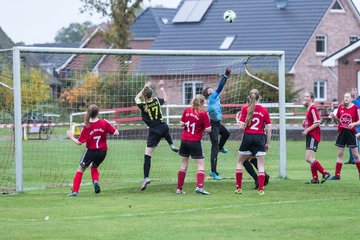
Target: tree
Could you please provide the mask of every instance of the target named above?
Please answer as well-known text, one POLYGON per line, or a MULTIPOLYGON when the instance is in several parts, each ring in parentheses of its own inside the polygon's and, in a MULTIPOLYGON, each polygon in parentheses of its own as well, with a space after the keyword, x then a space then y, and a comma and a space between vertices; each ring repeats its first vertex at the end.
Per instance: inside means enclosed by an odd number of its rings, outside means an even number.
POLYGON ((143 0, 81 0, 84 4, 83 9, 82 7, 81 12, 91 12, 95 11, 101 14, 105 17, 110 17, 111 21, 110 21, 108 26, 109 30, 104 34, 104 38, 109 42, 113 44, 115 48, 126 49, 129 44, 129 39, 131 35, 130 28, 132 24, 136 17, 136 13, 140 7, 143 0))
POLYGON ((60 29, 57 33, 55 38, 55 42, 60 43, 76 43, 80 42, 86 31, 89 27, 93 25, 90 21, 87 21, 81 24, 79 23, 71 23, 68 27, 64 27, 60 29))
MULTIPOLYGON (((50 88, 48 82, 48 76, 41 71, 35 68, 28 68, 25 70, 22 66, 21 71, 21 84, 22 106, 31 106, 29 107, 34 108, 39 104, 43 103, 50 98, 50 88)), ((5 109, 12 113, 14 108, 13 92, 5 88, 1 87, 0 90, 0 108, 5 109)), ((9 67, 3 67, 3 72, 0 76, 0 81, 8 85, 9 86, 13 86, 12 79, 12 72, 9 67)))
POLYGON ((75 87, 68 89, 63 90, 61 94, 59 99, 60 103, 64 103, 68 104, 73 107, 78 111, 85 107, 91 104, 97 104, 100 108, 105 107, 101 104, 103 96, 98 93, 99 81, 99 77, 92 74, 88 74, 85 78, 83 83, 79 84, 75 87))

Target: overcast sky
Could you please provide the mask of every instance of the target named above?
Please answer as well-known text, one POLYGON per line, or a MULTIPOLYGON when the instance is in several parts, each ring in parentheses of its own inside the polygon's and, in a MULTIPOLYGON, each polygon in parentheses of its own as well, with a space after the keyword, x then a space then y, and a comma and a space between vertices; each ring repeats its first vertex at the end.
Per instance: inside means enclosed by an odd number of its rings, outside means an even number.
MULTIPOLYGON (((88 14, 81 14, 79 10, 83 3, 78 0, 0 0, 0 7, 1 11, 0 16, 0 26, 3 30, 15 43, 20 42, 28 44, 54 42, 57 31, 63 27, 67 27, 71 23, 77 22, 82 23, 88 21, 97 24, 107 20, 98 15, 92 16, 88 14)), ((144 7, 162 5, 166 7, 176 8, 181 0, 150 0, 144 0, 144 7)))
MULTIPOLYGON (((20 42, 28 44, 54 42, 57 31, 63 27, 67 27, 71 23, 77 22, 82 23, 86 21, 90 21, 95 24, 107 21, 98 15, 91 16, 88 14, 80 14, 79 9, 83 4, 78 0, 0 0, 0 7, 1 11, 0 16, 0 26, 5 32, 15 43, 20 42)), ((162 5, 166 7, 176 8, 181 0, 150 0, 144 0, 144 7, 162 5)), ((360 10, 360 0, 353 0, 360 10)))

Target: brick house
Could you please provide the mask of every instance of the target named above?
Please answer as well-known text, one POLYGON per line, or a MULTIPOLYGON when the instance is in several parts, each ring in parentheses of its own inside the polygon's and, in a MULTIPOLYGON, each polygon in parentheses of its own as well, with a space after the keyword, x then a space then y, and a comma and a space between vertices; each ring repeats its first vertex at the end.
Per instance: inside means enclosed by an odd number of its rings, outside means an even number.
MULTIPOLYGON (((338 96, 338 82, 333 73, 336 70, 321 66, 321 61, 331 55, 339 49, 359 39, 360 33, 360 20, 358 11, 351 0, 323 0, 319 1, 307 0, 259 0, 255 1, 241 0, 182 0, 177 9, 166 9, 148 8, 136 19, 131 29, 133 34, 129 48, 141 49, 212 50, 284 50, 285 54, 287 78, 293 81, 294 88, 304 91, 314 91, 317 97, 316 101, 329 102, 338 96), (237 20, 231 24, 225 24, 222 19, 222 13, 228 9, 233 9, 237 14, 237 20), (275 2, 283 2, 281 6, 275 2)), ((185 104, 204 87, 211 86, 215 87, 219 77, 214 72, 201 72, 195 77, 184 78, 171 75, 159 68, 157 73, 152 73, 152 80, 169 79, 166 84, 171 98, 170 103, 185 104)), ((101 56, 93 67, 93 71, 98 73, 112 71, 116 68, 113 60, 107 56, 101 56)), ((93 32, 81 47, 109 48, 110 46, 102 41, 97 34, 93 32)), ((79 56, 74 56, 60 69, 65 75, 86 61, 79 56)), ((142 60, 140 56, 133 56, 130 63, 136 66, 142 60)), ((107 30, 100 26, 97 31, 107 30)), ((162 66, 164 70, 167 66, 162 66)))
MULTIPOLYGON (((147 8, 135 20, 130 30, 132 34, 129 44, 129 49, 149 49, 154 41, 160 33, 170 21, 175 13, 176 9, 166 8, 147 8)), ((79 69, 85 69, 85 65, 89 63, 89 55, 74 54, 59 68, 57 70, 62 78, 70 77, 75 72, 79 73, 79 69)), ((79 48, 106 48, 104 49, 112 48, 111 44, 105 42, 101 35, 101 31, 107 31, 107 27, 106 24, 102 24, 90 30, 89 33, 85 36, 79 48)), ((116 70, 116 61, 110 56, 102 55, 104 56, 98 56, 98 59, 92 60, 92 65, 90 66, 93 72, 99 74, 104 74, 116 70)), ((141 56, 132 56, 132 59, 129 59, 129 63, 135 65, 141 60, 141 56)), ((131 66, 133 69, 135 66, 131 66)))
POLYGON ((331 2, 330 6, 327 10, 302 51, 297 60, 288 73, 293 74, 293 80, 296 86, 308 90, 314 90, 318 101, 329 102, 336 98, 342 99, 344 88, 350 89, 356 87, 355 82, 353 84, 342 82, 333 73, 337 71, 335 65, 332 69, 322 66, 321 61, 330 56, 340 48, 358 40, 360 35, 360 28, 359 15, 351 1, 343 0, 336 0, 331 2))
POLYGON ((322 65, 328 69, 333 72, 333 78, 337 80, 337 84, 338 94, 337 99, 341 102, 345 93, 350 91, 353 88, 357 88, 359 92, 360 86, 360 41, 358 41, 345 47, 341 49, 322 61, 322 65))

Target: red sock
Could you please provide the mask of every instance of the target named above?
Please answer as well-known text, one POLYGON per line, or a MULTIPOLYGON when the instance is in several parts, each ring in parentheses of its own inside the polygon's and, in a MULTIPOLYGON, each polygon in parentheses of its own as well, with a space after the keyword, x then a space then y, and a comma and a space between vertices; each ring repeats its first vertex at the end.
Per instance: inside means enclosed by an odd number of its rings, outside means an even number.
POLYGON ((312 178, 317 181, 318 179, 318 173, 316 168, 312 165, 311 164, 311 168, 312 178))
POLYGON ((98 168, 92 167, 90 168, 91 172, 92 182, 97 181, 99 181, 99 173, 98 168))
POLYGON ((242 170, 238 169, 236 169, 236 175, 235 173, 236 181, 236 189, 240 189, 242 186, 242 178, 243 174, 242 170))
POLYGON ((197 187, 199 188, 203 188, 204 178, 205 180, 205 174, 203 170, 199 170, 197 173, 196 178, 197 176, 197 187))
POLYGON ((313 166, 322 174, 328 173, 327 172, 322 166, 319 161, 315 160, 312 165, 313 166))
POLYGON ((72 192, 78 192, 80 187, 81 182, 83 174, 82 172, 78 171, 77 171, 74 177, 73 184, 72 192))
POLYGON ((340 174, 342 166, 342 163, 337 162, 336 164, 335 171, 335 176, 340 178, 340 174))
POLYGON ((186 170, 184 169, 180 169, 178 172, 178 178, 177 189, 178 189, 182 190, 186 174, 186 170))
POLYGON ((359 175, 360 177, 360 162, 356 162, 356 166, 358 170, 359 175))
POLYGON ((264 172, 259 172, 258 175, 258 188, 259 192, 260 190, 264 190, 264 186, 265 174, 264 172))

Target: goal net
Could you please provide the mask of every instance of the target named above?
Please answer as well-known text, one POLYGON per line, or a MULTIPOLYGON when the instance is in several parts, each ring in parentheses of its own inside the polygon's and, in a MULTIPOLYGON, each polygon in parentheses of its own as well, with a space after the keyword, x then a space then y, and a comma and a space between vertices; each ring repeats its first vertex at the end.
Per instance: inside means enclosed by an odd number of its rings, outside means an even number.
MULTIPOLYGON (((15 189, 19 191, 28 189, 61 186, 71 187, 72 180, 85 147, 73 144, 66 136, 66 131, 70 130, 76 135, 80 134, 87 105, 97 104, 101 111, 100 118, 105 118, 119 130, 120 136, 108 136, 109 151, 104 162, 100 167, 100 182, 105 183, 114 183, 121 187, 139 185, 142 179, 144 153, 148 129, 141 119, 139 110, 133 99, 147 81, 151 81, 155 96, 162 97, 158 85, 158 80, 163 80, 169 100, 162 108, 163 119, 170 125, 170 133, 176 146, 180 145, 181 129, 179 123, 182 112, 190 103, 193 97, 207 87, 216 88, 227 66, 232 69, 232 74, 220 96, 223 109, 223 123, 230 132, 230 137, 225 146, 229 150, 227 154, 219 153, 218 160, 218 170, 224 178, 233 178, 235 171, 234 166, 242 135, 236 126, 235 115, 244 106, 247 94, 253 87, 263 92, 262 101, 269 109, 274 121, 273 142, 266 159, 266 170, 274 177, 286 177, 285 119, 285 115, 284 64, 283 52, 229 51, 177 51, 94 49, 40 48, 19 47, 9 52, 0 52, 0 81, 15 90, 0 86, 0 98, 7 98, 5 105, 6 112, 1 113, 1 130, 0 149, 1 153, 0 170, 7 173, 0 178, 0 189, 15 189)), ((180 163, 179 155, 171 151, 166 141, 162 140, 153 155, 150 176, 153 181, 175 183, 180 163)), ((205 171, 208 175, 210 169, 210 151, 211 145, 208 135, 204 134, 205 171)), ((187 181, 195 180, 195 163, 188 168, 187 181)), ((91 183, 90 173, 86 171, 83 178, 83 185, 91 183)))

